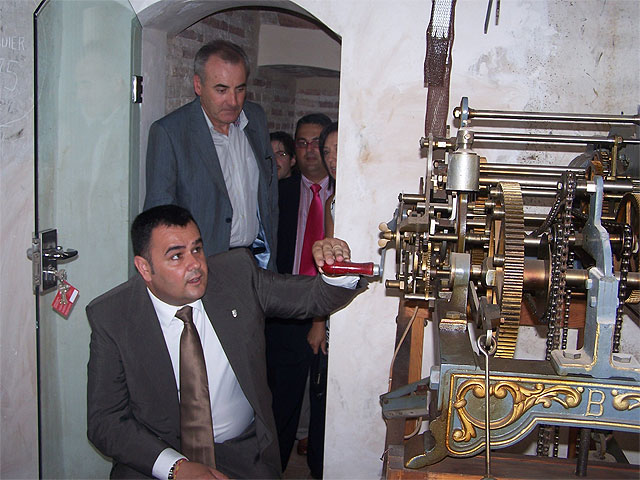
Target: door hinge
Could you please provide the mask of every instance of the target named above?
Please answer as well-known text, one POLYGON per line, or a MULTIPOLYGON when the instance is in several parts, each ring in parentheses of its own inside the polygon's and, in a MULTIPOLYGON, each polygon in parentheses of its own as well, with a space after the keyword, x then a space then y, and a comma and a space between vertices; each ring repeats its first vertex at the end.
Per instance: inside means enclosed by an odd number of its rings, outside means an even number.
POLYGON ((143 77, 138 75, 132 75, 132 88, 131 95, 132 103, 142 103, 143 85, 143 77))

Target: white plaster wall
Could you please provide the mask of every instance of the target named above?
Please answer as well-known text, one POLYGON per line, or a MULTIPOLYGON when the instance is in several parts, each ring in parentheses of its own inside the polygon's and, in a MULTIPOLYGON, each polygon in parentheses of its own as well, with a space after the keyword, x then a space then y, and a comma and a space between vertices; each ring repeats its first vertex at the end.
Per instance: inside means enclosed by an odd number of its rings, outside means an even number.
MULTIPOLYGON (((640 14, 640 2, 625 0, 588 0, 574 1, 552 0, 520 0, 516 2, 502 2, 499 25, 494 24, 494 12, 487 34, 482 34, 487 1, 459 0, 456 10, 456 34, 453 51, 453 69, 451 77, 450 113, 464 95, 469 97, 470 107, 480 109, 568 112, 584 113, 637 114, 640 103, 640 28, 637 21, 640 14)), ((528 163, 567 163, 574 155, 512 151, 489 152, 479 149, 480 154, 488 153, 490 162, 522 161, 528 163)), ((601 126, 605 135, 609 127, 601 126)))
POLYGON ((18 0, 5 0, 0 3, 0 241, 0 464, 0 478, 38 478, 36 380, 35 305, 31 284, 31 267, 25 253, 31 242, 34 222, 33 199, 33 67, 32 13, 36 5, 34 1, 18 0))
MULTIPOLYGON (((423 87, 422 67, 425 53, 424 37, 430 14, 430 2, 420 1, 395 2, 379 1, 366 2, 300 1, 299 4, 314 14, 342 37, 342 60, 340 93, 339 172, 337 182, 336 235, 345 239, 353 246, 354 260, 368 260, 377 258, 378 223, 392 217, 399 191, 414 191, 424 167, 418 146, 424 129, 426 91, 423 87)), ((332 317, 325 452, 325 478, 377 478, 381 472, 385 433, 378 397, 388 389, 388 373, 395 335, 395 318, 398 307, 398 298, 387 296, 383 284, 373 283, 365 294, 361 295, 347 308, 332 317)))

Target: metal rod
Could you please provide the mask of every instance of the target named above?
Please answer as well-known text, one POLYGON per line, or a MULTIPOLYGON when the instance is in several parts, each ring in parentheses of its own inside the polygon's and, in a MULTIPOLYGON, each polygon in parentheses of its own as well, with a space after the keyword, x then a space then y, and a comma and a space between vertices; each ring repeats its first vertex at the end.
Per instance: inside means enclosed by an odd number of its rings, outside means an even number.
POLYGON ((497 343, 493 337, 491 329, 489 329, 486 334, 479 337, 477 341, 478 348, 485 357, 485 405, 485 475, 482 480, 495 479, 491 475, 490 471, 491 459, 491 441, 490 434, 491 430, 490 399, 490 379, 489 356, 496 352, 497 343))
POLYGON ((584 477, 587 475, 587 470, 588 456, 591 433, 591 428, 581 428, 579 435, 580 443, 580 447, 577 458, 576 473, 577 476, 584 477))
POLYGON ((490 434, 491 430, 490 421, 491 420, 490 413, 490 383, 489 360, 489 356, 483 347, 482 352, 485 356, 485 463, 485 478, 491 478, 490 469, 491 463, 490 455, 491 445, 490 434))
MULTIPOLYGON (((603 185, 603 189, 605 193, 610 192, 625 193, 633 191, 633 180, 618 180, 616 181, 604 180, 603 185)), ((578 190, 581 190, 583 187, 579 183, 578 190)))
POLYGON ((426 198, 425 195, 417 194, 404 194, 404 193, 400 195, 400 201, 402 201, 406 203, 415 203, 426 202, 426 198))
MULTIPOLYGON (((499 142, 522 143, 569 144, 581 145, 588 144, 605 144, 612 145, 616 142, 614 138, 598 136, 574 136, 556 135, 530 134, 503 132, 474 132, 474 141, 494 141, 499 142)), ((622 144, 640 144, 640 140, 636 139, 622 139, 622 144)))
POLYGON ((529 179, 520 177, 516 179, 505 176, 489 175, 485 176, 481 176, 478 182, 482 185, 494 185, 501 182, 512 182, 517 180, 520 185, 531 187, 546 187, 546 189, 552 189, 556 190, 558 181, 557 179, 546 179, 541 178, 529 179))
MULTIPOLYGON (((640 115, 619 115, 597 114, 556 113, 542 112, 507 111, 493 110, 479 110, 468 108, 468 118, 497 119, 507 119, 537 121, 571 122, 580 123, 597 123, 640 124, 640 115)), ((461 111, 460 107, 456 107, 453 112, 454 118, 460 118, 461 111)))
POLYGON ((523 196, 544 197, 555 197, 556 195, 556 191, 547 189, 548 190, 521 189, 523 190, 521 190, 523 196))
MULTIPOLYGON (((479 181, 480 185, 484 187, 496 185, 501 182, 518 182, 521 186, 528 187, 526 190, 530 195, 530 192, 545 191, 551 191, 555 195, 558 185, 559 180, 552 177, 546 179, 539 177, 532 179, 523 178, 517 175, 510 176, 490 175, 480 176, 479 181)), ((623 194, 634 191, 633 180, 628 180, 620 179, 615 181, 605 180, 603 183, 603 189, 606 194, 617 193, 623 194)), ((581 179, 576 186, 576 190, 581 193, 588 190, 588 183, 581 179)), ((521 189, 524 195, 526 189, 521 189)))
POLYGON ((507 169, 511 171, 522 171, 526 172, 543 170, 550 175, 556 173, 559 175, 566 171, 578 173, 584 173, 585 169, 580 167, 559 166, 549 165, 533 165, 511 164, 495 164, 480 164, 480 172, 487 172, 497 170, 507 169))
MULTIPOLYGON (((481 167, 480 172, 481 175, 503 175, 520 176, 524 175, 529 176, 539 176, 557 178, 559 179, 561 176, 561 172, 556 171, 556 172, 546 170, 542 167, 534 169, 520 170, 510 169, 506 167, 502 169, 496 169, 486 170, 481 167)), ((584 170, 576 172, 574 172, 579 174, 584 175, 584 170)))

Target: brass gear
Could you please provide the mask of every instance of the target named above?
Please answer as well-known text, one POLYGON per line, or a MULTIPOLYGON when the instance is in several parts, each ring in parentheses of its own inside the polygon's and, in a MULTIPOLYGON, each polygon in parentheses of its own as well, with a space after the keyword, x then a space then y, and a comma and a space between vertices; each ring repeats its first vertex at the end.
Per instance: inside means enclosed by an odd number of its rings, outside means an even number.
POLYGON ((431 289, 431 261, 432 249, 431 242, 427 242, 427 250, 422 255, 421 268, 423 284, 423 289, 425 294, 425 298, 432 296, 431 289))
POLYGON ((497 330, 497 346, 496 357, 512 358, 515 351, 519 327, 524 277, 524 219, 522 195, 520 185, 514 182, 502 182, 497 186, 500 193, 496 199, 496 205, 504 210, 504 218, 491 220, 490 255, 494 257, 501 256, 504 260, 503 266, 496 268, 496 280, 494 302, 500 306, 501 316, 500 323, 497 330))
MULTIPOLYGON (((481 246, 471 248, 471 265, 481 266, 483 261, 485 257, 485 249, 481 246)), ((474 201, 472 211, 474 215, 479 216, 484 216, 486 212, 485 211, 485 197, 476 196, 475 203, 474 201)), ((472 233, 479 235, 485 235, 485 227, 477 227, 472 229, 472 233)))

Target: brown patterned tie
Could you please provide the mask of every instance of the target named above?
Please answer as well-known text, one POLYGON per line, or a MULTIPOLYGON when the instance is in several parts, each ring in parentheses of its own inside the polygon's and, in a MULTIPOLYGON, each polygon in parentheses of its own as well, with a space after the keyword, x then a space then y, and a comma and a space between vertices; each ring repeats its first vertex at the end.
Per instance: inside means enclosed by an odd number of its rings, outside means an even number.
POLYGON ((202 347, 198 333, 192 319, 192 306, 184 306, 174 315, 185 323, 180 340, 180 411, 181 451, 189 460, 215 467, 214 442, 212 419, 207 374, 202 347))

